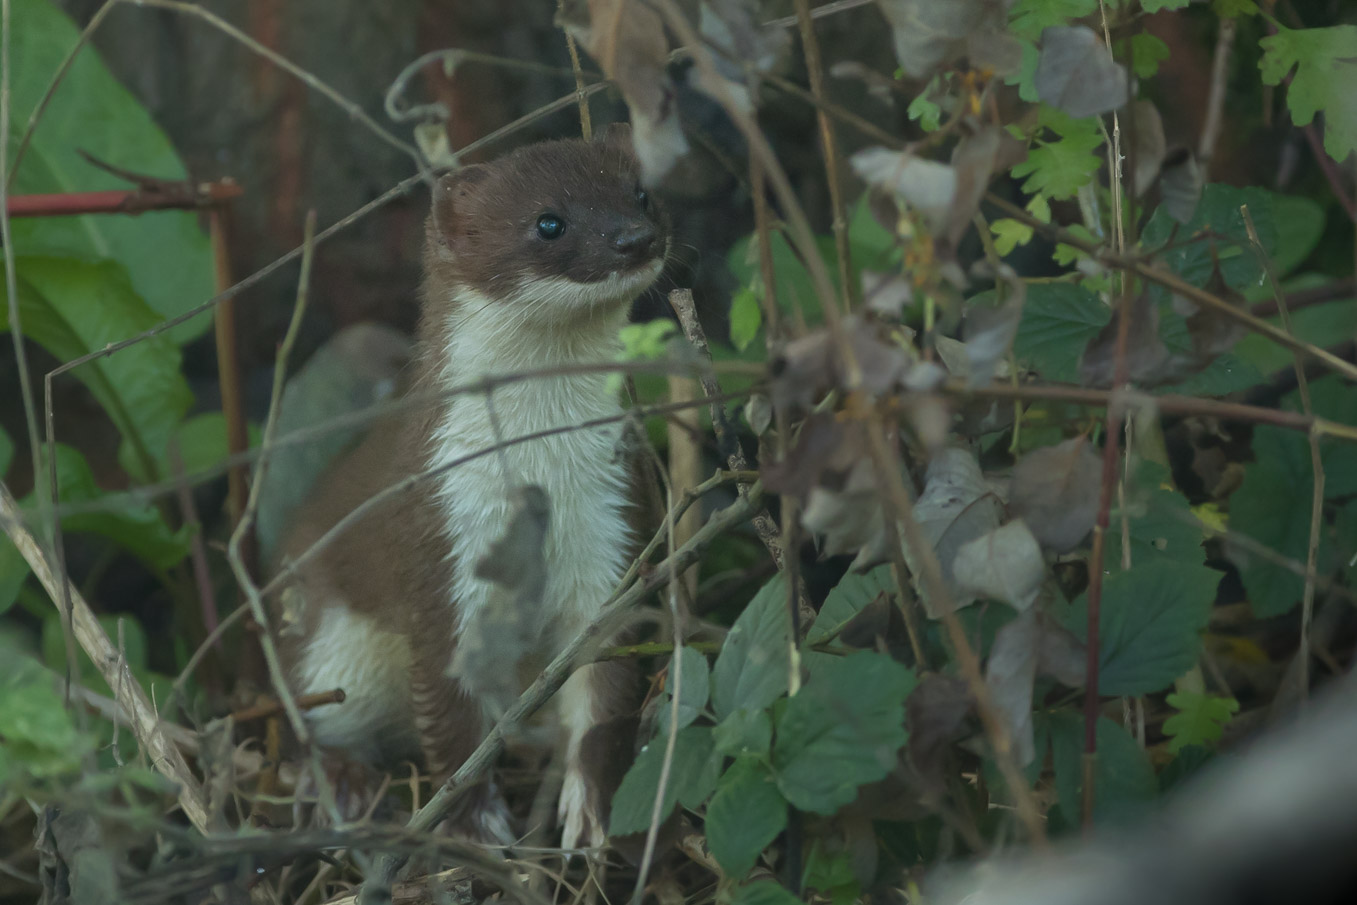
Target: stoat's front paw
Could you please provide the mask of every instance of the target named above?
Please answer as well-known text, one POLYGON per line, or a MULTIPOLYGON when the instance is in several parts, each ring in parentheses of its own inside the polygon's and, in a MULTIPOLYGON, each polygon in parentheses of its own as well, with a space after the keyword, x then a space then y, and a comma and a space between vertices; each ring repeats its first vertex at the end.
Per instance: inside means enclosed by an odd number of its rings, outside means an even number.
POLYGON ((559 801, 558 819, 562 827, 562 838, 561 845, 563 849, 596 848, 601 847, 607 842, 604 821, 590 802, 589 790, 582 773, 579 769, 567 769, 564 779, 559 801))

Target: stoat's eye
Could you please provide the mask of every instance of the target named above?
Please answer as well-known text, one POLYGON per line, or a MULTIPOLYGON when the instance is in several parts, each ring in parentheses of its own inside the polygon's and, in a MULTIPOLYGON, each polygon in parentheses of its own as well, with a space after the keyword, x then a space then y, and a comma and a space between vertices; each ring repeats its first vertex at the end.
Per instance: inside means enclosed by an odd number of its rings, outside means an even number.
POLYGON ((547 240, 553 240, 558 238, 565 232, 565 221, 552 214, 544 214, 537 220, 537 232, 540 237, 547 240))

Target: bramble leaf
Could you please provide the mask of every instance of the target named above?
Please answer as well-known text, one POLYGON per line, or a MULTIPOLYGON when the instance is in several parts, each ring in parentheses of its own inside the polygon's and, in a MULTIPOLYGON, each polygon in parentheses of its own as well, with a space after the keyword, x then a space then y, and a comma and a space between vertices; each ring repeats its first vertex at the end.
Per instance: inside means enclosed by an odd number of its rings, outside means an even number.
POLYGON ((1176 754, 1189 745, 1207 746, 1219 740, 1224 727, 1239 710, 1240 705, 1237 699, 1202 693, 1178 692, 1166 696, 1167 703, 1179 711, 1164 722, 1162 731, 1170 737, 1169 750, 1176 754))
POLYGON ((1259 64, 1264 85, 1277 86, 1295 68, 1295 75, 1287 90, 1287 102, 1294 124, 1302 127, 1311 123, 1318 112, 1324 112, 1324 147, 1329 155, 1340 162, 1357 149, 1357 93, 1351 89, 1357 82, 1357 25, 1338 25, 1324 28, 1292 29, 1280 25, 1276 34, 1264 38, 1259 42, 1264 52, 1259 64))

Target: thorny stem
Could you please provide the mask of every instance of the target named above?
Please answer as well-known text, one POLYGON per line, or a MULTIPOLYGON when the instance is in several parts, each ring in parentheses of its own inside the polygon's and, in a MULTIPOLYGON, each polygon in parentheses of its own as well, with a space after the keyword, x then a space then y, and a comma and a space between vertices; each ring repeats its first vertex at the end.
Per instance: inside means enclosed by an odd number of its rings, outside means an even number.
MULTIPOLYGON (((507 732, 535 713, 567 679, 587 650, 612 632, 631 609, 651 592, 697 561, 707 547, 727 530, 750 517, 761 501, 761 491, 756 486, 749 496, 714 514, 702 528, 670 557, 655 566, 651 574, 614 595, 601 609, 600 614, 565 647, 500 719, 473 753, 426 804, 410 818, 405 830, 415 833, 428 833, 447 815, 464 790, 480 779, 503 751, 507 732)), ((388 853, 381 855, 364 885, 359 899, 360 905, 383 905, 390 902, 390 883, 406 858, 388 853)))

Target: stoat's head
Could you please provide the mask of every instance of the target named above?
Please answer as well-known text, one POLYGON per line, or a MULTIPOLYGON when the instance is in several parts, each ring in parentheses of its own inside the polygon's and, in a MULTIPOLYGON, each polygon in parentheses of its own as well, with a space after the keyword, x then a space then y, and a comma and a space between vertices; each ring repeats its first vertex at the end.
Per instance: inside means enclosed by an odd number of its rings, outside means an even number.
POLYGON ((551 323, 626 305, 652 284, 662 271, 669 244, 669 224, 657 203, 642 186, 627 127, 611 127, 594 141, 564 140, 529 145, 490 163, 469 166, 442 177, 435 187, 426 254, 430 296, 459 297, 471 292, 491 306, 512 306, 516 313, 551 323))

